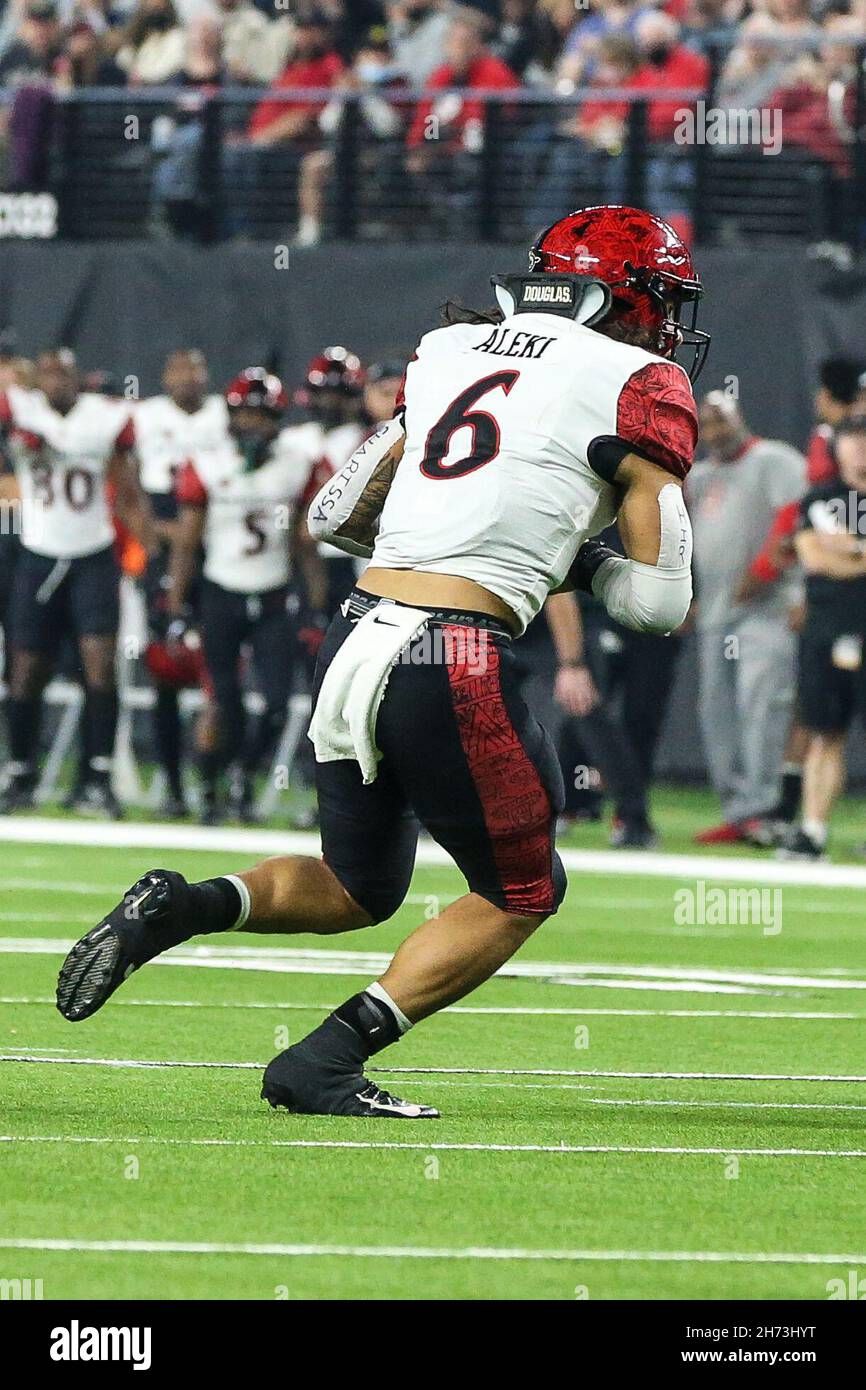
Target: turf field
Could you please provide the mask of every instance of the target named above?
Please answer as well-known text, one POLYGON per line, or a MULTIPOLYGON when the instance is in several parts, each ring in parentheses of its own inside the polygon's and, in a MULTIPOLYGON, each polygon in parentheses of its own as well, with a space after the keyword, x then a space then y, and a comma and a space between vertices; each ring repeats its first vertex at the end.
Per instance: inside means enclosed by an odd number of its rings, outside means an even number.
MULTIPOLYGON (((248 845, 229 855, 182 848, 184 828, 162 827, 163 849, 101 846, 98 825, 86 844, 43 843, 22 824, 20 843, 0 843, 0 1073, 2 1092, 0 1279, 42 1279, 45 1298, 824 1298, 866 1275, 866 947, 862 907, 866 868, 773 876, 759 855, 719 858, 717 879, 702 864, 595 855, 571 873, 567 903, 522 950, 514 970, 413 1032, 380 1058, 379 1082, 440 1107, 443 1119, 425 1124, 292 1117, 272 1112, 258 1099, 260 1066, 381 969, 380 961, 414 923, 462 891, 457 873, 432 862, 418 866, 410 900, 390 924, 342 938, 228 936, 180 949, 171 963, 142 970, 96 1018, 73 1027, 56 1014, 51 996, 64 948, 98 918, 141 871, 159 862, 197 878, 254 862, 261 854, 248 845), (766 890, 757 921, 734 892, 738 886, 766 890)), ((661 799, 665 849, 686 849, 689 832, 710 819, 709 803, 693 793, 661 799)), ((838 847, 842 859, 866 823, 866 807, 849 802, 838 847)), ((601 845, 595 828, 570 836, 573 847, 601 845)))

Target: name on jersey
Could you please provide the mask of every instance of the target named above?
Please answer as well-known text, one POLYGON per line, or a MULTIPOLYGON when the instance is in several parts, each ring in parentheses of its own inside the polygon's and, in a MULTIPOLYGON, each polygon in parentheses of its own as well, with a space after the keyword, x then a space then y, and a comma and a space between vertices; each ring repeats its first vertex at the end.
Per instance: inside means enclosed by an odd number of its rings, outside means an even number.
MULTIPOLYGON (((555 338, 503 327, 496 327, 487 339, 473 349, 495 356, 538 360, 555 338)), ((555 287, 537 286, 539 290, 553 289, 555 287)))

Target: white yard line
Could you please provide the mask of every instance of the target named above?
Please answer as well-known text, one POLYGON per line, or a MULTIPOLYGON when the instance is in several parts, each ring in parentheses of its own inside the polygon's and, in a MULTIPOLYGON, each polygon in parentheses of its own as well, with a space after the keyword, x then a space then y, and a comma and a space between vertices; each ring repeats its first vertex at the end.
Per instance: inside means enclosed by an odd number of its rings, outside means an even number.
POLYGON ((859 1266, 866 1263, 866 1254, 811 1252, 646 1251, 591 1249, 539 1249, 487 1247, 370 1246, 317 1244, 200 1242, 128 1240, 89 1240, 46 1238, 1 1238, 0 1249, 108 1253, 247 1255, 273 1257, 308 1257, 522 1261, 708 1263, 859 1266))
MULTIPOLYGON (((97 850, 101 848, 167 849, 254 855, 284 853, 319 854, 320 836, 309 832, 195 826, 172 823, 91 823, 36 817, 6 817, 0 824, 0 842, 33 844, 80 845, 97 850)), ((755 856, 722 857, 609 850, 584 850, 562 847, 559 851, 566 868, 578 872, 630 876, 760 882, 765 885, 811 885, 823 888, 866 888, 866 866, 777 862, 755 856)), ((450 857, 431 840, 420 841, 417 859, 421 865, 452 865, 450 857)))
MULTIPOLYGON (((502 978, 525 978, 581 986, 641 989, 661 991, 752 994, 803 989, 866 990, 866 981, 836 970, 800 973, 639 964, 633 965, 517 960, 508 962, 497 974, 502 978)), ((271 971, 279 973, 329 974, 381 974, 392 960, 389 953, 314 948, 260 947, 216 944, 176 947, 157 959, 154 964, 271 971)), ((0 936, 0 953, 48 955, 65 954, 74 943, 72 939, 0 936)))
MULTIPOLYGON (((631 1071, 615 1070, 473 1067, 369 1067, 371 1073, 393 1075, 450 1076, 521 1076, 615 1078, 650 1080, 777 1081, 866 1084, 866 1075, 833 1074, 631 1071)), ((0 1062, 14 1063, 76 1065, 126 1069, 170 1069, 261 1070, 266 1063, 255 1061, 166 1060, 33 1056, 19 1049, 0 1054, 0 1062)))
MULTIPOLYGON (((590 1016, 643 1018, 716 1019, 721 1018, 759 1020, 812 1021, 845 1021, 866 1019, 865 1013, 843 1012, 764 1010, 666 1010, 581 1007, 463 1006, 446 1006, 442 1012, 455 1014, 505 1016, 553 1016, 576 1017, 590 1016)), ((112 1007, 135 1007, 285 1011, 330 1012, 337 1008, 337 1003, 306 1003, 279 1001, 218 1001, 138 999, 122 997, 113 999, 112 1007)), ((55 996, 9 996, 0 996, 0 1005, 22 1005, 55 1006, 55 996)))
POLYGON ((736 1146, 682 1146, 593 1144, 577 1145, 562 1143, 557 1145, 529 1144, 340 1140, 301 1140, 168 1139, 141 1137, 122 1137, 12 1136, 0 1135, 0 1143, 41 1142, 136 1145, 149 1143, 176 1147, 265 1148, 439 1152, 460 1152, 562 1155, 567 1154, 611 1154, 657 1156, 736 1156, 777 1158, 866 1159, 866 1150, 841 1150, 793 1148, 748 1148, 736 1146))
MULTIPOLYGON (((744 1109, 792 1111, 802 1110, 852 1112, 866 1111, 866 1104, 825 1102, 816 1103, 794 1102, 719 1100, 698 1100, 667 1098, 654 1099, 642 1098, 603 1098, 585 1095, 579 1098, 586 1104, 619 1107, 671 1107, 675 1108, 744 1109)), ((589 1087, 578 1083, 484 1082, 466 1082, 446 1080, 438 1080, 434 1083, 438 1088, 491 1089, 511 1089, 553 1091, 578 1091, 582 1092, 604 1088, 589 1087)))

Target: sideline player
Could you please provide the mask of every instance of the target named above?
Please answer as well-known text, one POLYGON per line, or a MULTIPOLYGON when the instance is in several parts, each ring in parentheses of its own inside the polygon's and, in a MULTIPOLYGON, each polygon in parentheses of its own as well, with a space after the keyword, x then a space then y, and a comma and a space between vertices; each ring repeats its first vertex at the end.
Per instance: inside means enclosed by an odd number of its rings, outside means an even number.
POLYGON ((495 278, 501 321, 468 316, 424 336, 408 369, 402 408, 323 489, 309 511, 311 530, 372 559, 329 629, 320 657, 313 725, 324 858, 289 856, 271 859, 246 872, 190 885, 178 873, 152 869, 70 953, 58 979, 58 1008, 70 1020, 85 1018, 101 1006, 132 969, 196 933, 231 930, 337 933, 385 920, 401 905, 412 877, 418 818, 459 865, 470 890, 407 937, 380 979, 345 1002, 307 1037, 275 1057, 265 1072, 262 1095, 271 1103, 302 1113, 428 1118, 436 1109, 401 1101, 364 1077, 365 1062, 415 1024, 475 989, 507 961, 563 899, 566 878, 552 839, 563 786, 552 745, 519 696, 509 645, 554 590, 589 586, 619 621, 640 630, 667 632, 681 624, 691 602, 691 531, 680 488, 692 460, 698 426, 689 375, 671 359, 686 341, 692 346, 695 375, 709 339, 693 326, 701 287, 687 249, 668 225, 640 210, 608 206, 577 211, 549 228, 532 248, 529 273, 495 278), (627 558, 591 540, 617 515, 627 558), (690 328, 680 322, 685 306, 692 309, 690 328))
POLYGON ((156 538, 149 506, 140 485, 134 453, 134 431, 127 403, 82 390, 74 353, 63 349, 43 353, 37 362, 37 391, 10 386, 0 398, 0 421, 21 492, 21 552, 17 563, 10 607, 10 675, 6 707, 10 752, 0 810, 7 812, 32 805, 36 784, 42 696, 61 637, 70 631, 77 644, 84 678, 83 781, 75 792, 71 807, 83 813, 117 815, 121 812, 110 787, 117 712, 115 671, 119 579, 108 487, 114 488, 114 512, 149 554, 155 550, 156 538))
MULTIPOLYGON (((182 778, 182 733, 178 691, 187 683, 198 684, 199 670, 194 653, 177 648, 169 652, 164 639, 166 627, 164 578, 169 549, 177 527, 176 479, 182 467, 202 449, 214 449, 227 437, 228 417, 224 396, 208 392, 209 376, 205 355, 198 349, 188 348, 173 350, 166 359, 162 379, 163 393, 140 401, 133 409, 141 482, 150 499, 161 547, 160 562, 150 568, 147 585, 148 619, 151 636, 146 658, 155 688, 154 729, 156 752, 166 780, 166 796, 160 813, 169 819, 187 814, 182 778)), ((200 718, 199 737, 207 736, 200 718)))
POLYGON ((243 821, 253 820, 253 777, 282 731, 291 687, 290 631, 286 607, 293 557, 304 571, 307 587, 322 590, 321 565, 311 540, 300 552, 290 542, 297 534, 293 516, 310 468, 310 454, 298 449, 294 431, 280 428, 289 400, 279 379, 260 368, 250 368, 232 382, 226 392, 229 426, 224 444, 199 452, 179 473, 176 490, 180 510, 173 544, 168 612, 177 621, 188 617, 187 600, 202 547, 204 558, 199 617, 206 669, 216 709, 217 735, 214 748, 199 752, 204 819, 211 823, 219 817, 219 782, 227 764, 237 767, 231 790, 232 811, 243 821), (251 647, 256 675, 266 709, 255 727, 247 727, 239 663, 245 644, 251 647))

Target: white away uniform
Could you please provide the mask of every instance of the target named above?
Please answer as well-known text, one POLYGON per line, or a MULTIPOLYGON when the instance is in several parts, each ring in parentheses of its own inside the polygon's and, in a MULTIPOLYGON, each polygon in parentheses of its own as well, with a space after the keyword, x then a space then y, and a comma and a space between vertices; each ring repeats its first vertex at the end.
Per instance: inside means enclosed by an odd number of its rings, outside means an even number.
POLYGON ((113 544, 114 532, 106 489, 107 467, 116 449, 133 447, 134 433, 128 404, 94 393, 82 393, 65 416, 53 409, 42 392, 11 386, 0 400, 0 421, 5 427, 9 451, 21 492, 21 536, 23 547, 40 555, 66 559, 90 555, 113 544))
POLYGON ((186 412, 167 395, 158 395, 138 402, 133 408, 142 486, 151 496, 158 515, 167 520, 173 510, 174 490, 177 474, 187 461, 195 459, 200 451, 216 449, 225 441, 228 428, 228 412, 224 396, 216 394, 207 397, 199 410, 186 412))
POLYGON ((305 449, 298 447, 291 429, 279 433, 264 463, 249 469, 230 435, 220 447, 201 451, 180 472, 176 491, 179 504, 206 506, 207 512, 203 542, 205 551, 204 577, 227 591, 243 594, 258 594, 286 586, 290 576, 290 544, 292 515, 309 476, 310 458, 305 449))
POLYGON ((581 543, 605 528, 615 518, 617 501, 610 477, 625 451, 639 453, 682 479, 690 466, 698 429, 689 379, 681 367, 636 347, 624 345, 558 315, 519 312, 498 325, 459 324, 431 332, 423 338, 405 376, 405 450, 383 509, 371 563, 375 566, 436 572, 472 579, 505 600, 524 628, 566 576, 581 543))

